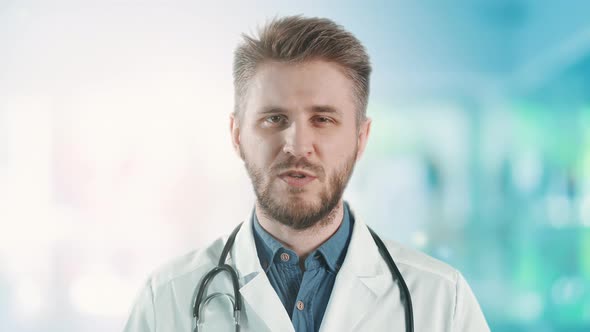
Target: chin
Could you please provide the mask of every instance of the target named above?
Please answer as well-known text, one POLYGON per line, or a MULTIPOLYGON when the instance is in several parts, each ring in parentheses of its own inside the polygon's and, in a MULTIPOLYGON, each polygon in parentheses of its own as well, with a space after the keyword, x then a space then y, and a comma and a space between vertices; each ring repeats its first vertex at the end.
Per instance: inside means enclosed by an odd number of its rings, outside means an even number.
POLYGON ((275 191, 274 192, 274 197, 277 197, 281 203, 287 204, 291 203, 292 204, 295 202, 305 204, 313 204, 311 205, 319 204, 321 201, 320 194, 315 190, 307 187, 303 188, 292 187, 288 186, 287 188, 281 188, 275 191))
POLYGON ((278 198, 276 201, 277 204, 283 206, 287 206, 293 209, 309 209, 314 207, 318 205, 321 200, 317 197, 310 197, 313 196, 308 193, 299 193, 295 194, 289 193, 285 195, 280 195, 274 196, 278 198))

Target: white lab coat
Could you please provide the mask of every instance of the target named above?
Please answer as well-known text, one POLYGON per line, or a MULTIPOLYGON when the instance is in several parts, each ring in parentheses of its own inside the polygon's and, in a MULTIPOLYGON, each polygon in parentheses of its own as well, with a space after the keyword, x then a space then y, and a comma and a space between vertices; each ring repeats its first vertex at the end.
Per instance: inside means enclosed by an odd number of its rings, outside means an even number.
MULTIPOLYGON (((366 226, 359 218, 355 218, 352 236, 345 259, 338 273, 320 328, 321 332, 362 331, 405 331, 404 305, 400 300, 400 290, 378 250, 366 226)), ((391 241, 385 241, 389 251, 401 272, 410 291, 413 305, 415 332, 487 332, 489 328, 472 291, 460 273, 451 267, 422 253, 403 247, 391 241)), ((195 326, 192 310, 197 286, 204 275, 216 265, 227 237, 223 237, 201 249, 180 258, 153 274, 137 298, 123 332, 170 332, 193 331, 195 326)), ((243 307, 240 322, 242 332, 285 331, 294 331, 290 318, 259 263, 252 231, 251 218, 247 218, 237 235, 228 263, 238 271, 243 307)), ((208 324, 220 323, 232 327, 233 316, 229 301, 220 300, 207 305, 204 320, 209 330, 220 331, 221 329, 208 324)), ((231 281, 224 273, 215 278, 209 287, 208 294, 217 291, 232 293, 231 281)))

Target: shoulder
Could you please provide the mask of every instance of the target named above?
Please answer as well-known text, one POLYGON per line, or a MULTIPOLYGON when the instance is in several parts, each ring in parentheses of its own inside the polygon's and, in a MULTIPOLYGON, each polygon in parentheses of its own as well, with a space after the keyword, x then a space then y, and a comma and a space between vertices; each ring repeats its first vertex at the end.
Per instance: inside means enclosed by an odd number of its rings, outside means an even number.
POLYGON ((226 237, 221 237, 198 249, 173 259, 152 272, 137 296, 124 331, 128 332, 135 331, 167 331, 172 324, 189 324, 184 320, 179 318, 188 308, 192 308, 195 288, 206 273, 216 265, 225 242, 226 237))
POLYGON ((203 272, 208 270, 217 265, 219 257, 222 251, 227 236, 223 236, 213 241, 198 249, 189 252, 173 259, 158 268, 150 274, 149 281, 150 285, 154 293, 157 293, 157 290, 176 282, 186 279, 194 279, 196 276, 199 280, 203 272))
MULTIPOLYGON (((414 307, 423 309, 414 312, 416 319, 424 324, 435 321, 432 317, 438 317, 437 325, 451 327, 451 331, 490 331, 476 298, 461 272, 448 264, 419 251, 403 245, 395 241, 386 240, 385 243, 387 248, 399 269, 410 290, 414 307)), ((424 330, 435 330, 430 327, 424 330)))
POLYGON ((460 272, 448 264, 419 251, 403 245, 395 241, 389 240, 384 240, 386 246, 390 254, 400 269, 419 277, 421 279, 437 280, 444 283, 448 283, 451 285, 455 285, 461 276, 460 272))

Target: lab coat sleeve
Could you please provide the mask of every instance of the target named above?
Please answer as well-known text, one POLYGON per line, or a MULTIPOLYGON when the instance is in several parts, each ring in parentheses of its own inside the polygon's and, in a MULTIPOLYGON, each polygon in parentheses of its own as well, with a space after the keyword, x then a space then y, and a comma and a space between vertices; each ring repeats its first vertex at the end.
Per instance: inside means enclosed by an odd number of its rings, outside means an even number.
POLYGON ((485 318, 477 301, 471 289, 468 284, 459 272, 456 285, 456 300, 452 332, 489 332, 490 330, 485 318))
POLYGON ((124 328, 123 332, 156 332, 155 316, 154 295, 151 283, 149 280, 138 295, 132 308, 128 319, 124 328))

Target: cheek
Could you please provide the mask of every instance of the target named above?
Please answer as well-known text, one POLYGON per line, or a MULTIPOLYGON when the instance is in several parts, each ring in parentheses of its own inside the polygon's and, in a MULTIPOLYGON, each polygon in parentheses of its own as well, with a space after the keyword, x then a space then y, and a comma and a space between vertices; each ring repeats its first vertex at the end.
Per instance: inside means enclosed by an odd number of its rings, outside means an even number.
POLYGON ((281 150, 281 146, 277 142, 279 140, 266 137, 256 135, 252 135, 247 138, 245 146, 246 154, 250 161, 256 163, 260 167, 265 167, 271 164, 274 160, 274 156, 276 156, 277 152, 281 150))
POLYGON ((344 160, 349 159, 356 149, 357 144, 357 140, 355 136, 347 135, 342 135, 334 138, 319 140, 319 142, 322 158, 328 163, 335 164, 337 165, 343 162, 344 160))

